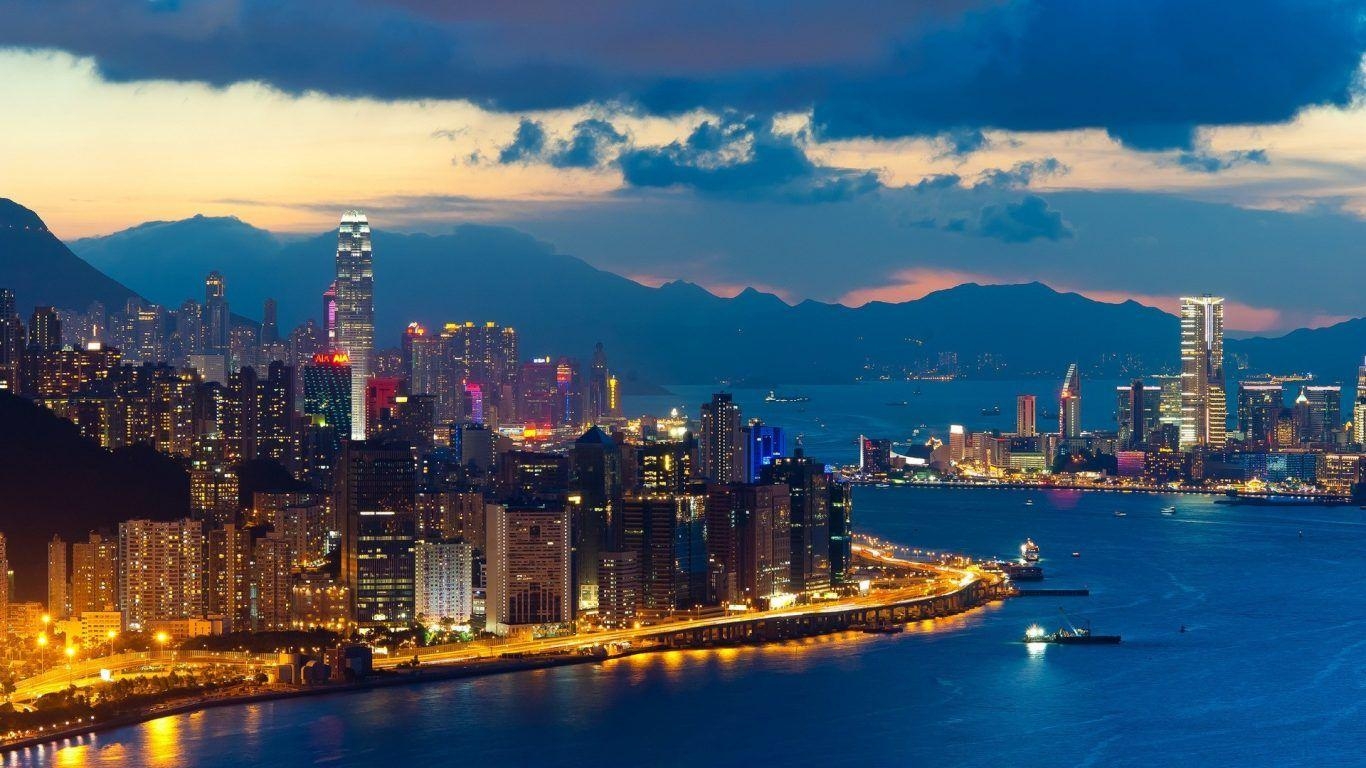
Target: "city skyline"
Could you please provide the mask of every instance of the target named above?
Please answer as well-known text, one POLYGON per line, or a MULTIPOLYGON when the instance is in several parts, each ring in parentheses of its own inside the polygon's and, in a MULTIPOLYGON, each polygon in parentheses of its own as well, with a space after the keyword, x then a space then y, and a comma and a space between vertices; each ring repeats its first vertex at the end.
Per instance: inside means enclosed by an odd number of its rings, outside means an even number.
POLYGON ((1240 298, 1228 306, 1229 329, 1279 331, 1361 315, 1350 292, 1291 268, 1290 253, 1328 270, 1349 268, 1365 230, 1360 85, 1361 9, 1350 3, 1261 3, 1254 10, 1213 2, 1188 15, 1181 4, 1099 6, 1070 16, 1056 3, 947 3, 916 10, 872 6, 847 14, 843 38, 824 33, 835 12, 813 7, 772 20, 768 43, 751 50, 680 11, 624 15, 602 2, 572 21, 356 0, 352 14, 301 14, 300 35, 349 34, 350 24, 388 23, 427 42, 417 53, 382 35, 357 59, 316 67, 260 9, 212 10, 154 3, 121 9, 100 32, 80 37, 42 26, 38 11, 15 12, 0 39, 7 102, 42 104, 45 111, 5 130, 6 193, 43 212, 66 240, 197 214, 234 215, 274 231, 323 232, 339 207, 363 207, 392 230, 445 231, 462 222, 507 224, 603 268, 651 284, 684 277, 728 296, 749 285, 797 301, 906 300, 956 283, 1037 280, 1107 300, 1132 298, 1176 313, 1181 292, 1163 278, 1179 268, 1202 289, 1240 298), (565 79, 563 91, 548 89, 525 66, 531 40, 560 39, 545 67, 565 79), (650 54, 625 41, 649 35, 721 54, 705 67, 679 52, 650 54), (82 163, 89 195, 64 195, 53 162, 82 163), (1198 60, 1201 74, 1170 88, 1173 62, 1198 60), (851 251, 859 256, 850 268, 814 277, 821 264, 851 251), (1004 96, 1047 87, 1055 97, 1024 102, 1004 96), (248 43, 279 54, 269 64, 245 53, 248 43), (924 114, 888 106, 900 97, 923 103, 924 114), (188 39, 205 44, 204 58, 184 55, 188 39), (777 255, 810 268, 784 271, 777 255), (138 177, 136 190, 104 181, 138 177), (1306 291, 1289 301, 1286 280, 1306 291), (923 60, 905 60, 903 50, 923 50, 923 60), (1151 115, 1134 107, 1156 97, 1151 115), (994 35, 1015 43, 993 50, 994 35), (1139 15, 1151 23, 1112 23, 1139 15))

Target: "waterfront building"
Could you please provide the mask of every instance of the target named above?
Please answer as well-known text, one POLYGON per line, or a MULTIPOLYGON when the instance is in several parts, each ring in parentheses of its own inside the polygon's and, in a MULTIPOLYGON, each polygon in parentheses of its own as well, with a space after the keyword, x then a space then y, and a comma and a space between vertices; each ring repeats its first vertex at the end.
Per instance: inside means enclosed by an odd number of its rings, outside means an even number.
POLYGON ((294 575, 291 591, 290 617, 293 628, 303 630, 322 628, 343 633, 354 625, 351 618, 353 601, 349 587, 338 579, 335 574, 322 571, 305 571, 294 575))
POLYGON ((342 452, 338 470, 337 512, 342 531, 341 578, 353 597, 355 622, 362 628, 381 626, 405 627, 413 619, 414 579, 413 549, 416 536, 415 494, 416 464, 410 448, 406 445, 376 441, 349 442, 342 452))
POLYGON ((775 595, 788 594, 791 569, 790 490, 783 484, 712 484, 707 487, 706 513, 707 547, 713 595, 722 604, 756 604, 775 595))
POLYGON ((629 628, 635 623, 638 608, 642 603, 642 589, 639 557, 634 551, 611 551, 602 553, 599 565, 599 592, 598 615, 599 623, 608 628, 629 628))
POLYGON ((1037 435, 1037 399, 1035 395, 1023 394, 1016 397, 1016 435, 1028 437, 1037 435))
POLYGON ((1137 379, 1126 386, 1118 386, 1116 393, 1116 411, 1119 444, 1127 448, 1141 449, 1160 428, 1161 386, 1147 385, 1141 379, 1137 379))
POLYGON ((853 509, 852 483, 834 477, 828 487, 830 503, 829 510, 829 539, 830 576, 832 585, 838 586, 849 583, 852 565, 853 509))
POLYGON ((876 439, 859 435, 859 469, 861 474, 870 475, 884 475, 891 471, 893 450, 892 441, 887 439, 876 439))
POLYGON ((950 462, 956 464, 963 461, 967 456, 967 435, 963 425, 951 424, 949 427, 949 432, 948 449, 950 462))
POLYGON ((1182 451, 1198 448, 1221 450, 1226 443, 1227 409, 1223 361, 1223 331, 1224 299, 1206 295, 1199 297, 1181 297, 1182 419, 1178 445, 1182 451))
POLYGON ((429 626, 438 625, 447 620, 458 625, 467 624, 472 616, 474 559, 471 544, 461 541, 421 541, 416 543, 414 551, 415 573, 415 617, 429 626))
POLYGON ((335 306, 335 349, 346 354, 350 365, 350 439, 365 440, 366 424, 364 407, 366 383, 370 375, 374 343, 374 281, 370 226, 363 212, 353 210, 343 213, 339 227, 336 257, 335 306))
POLYGON ((789 510, 790 554, 789 590, 798 594, 814 594, 828 590, 831 584, 831 552, 832 485, 836 483, 823 464, 805 456, 800 446, 793 457, 778 457, 762 476, 763 482, 786 485, 790 494, 789 510))
POLYGON ((1059 435, 1063 441, 1081 438, 1081 384, 1077 364, 1072 362, 1068 368, 1064 378, 1060 395, 1059 408, 1059 435))
POLYGON ((638 559, 641 577, 641 607, 652 615, 662 615, 678 609, 689 609, 708 603, 708 573, 705 498, 702 494, 632 496, 624 500, 622 511, 622 549, 635 554, 638 559))
POLYGON ((593 426, 575 441, 569 456, 569 488, 574 536, 573 557, 573 581, 579 610, 597 609, 599 584, 598 567, 603 552, 614 548, 620 532, 611 529, 622 495, 621 454, 615 442, 599 427, 593 426))
POLYGON ((68 544, 55 534, 47 546, 47 589, 48 597, 47 606, 48 612, 53 619, 65 618, 70 615, 68 563, 68 544))
POLYGON ((1283 385, 1277 382, 1241 381, 1238 386, 1236 406, 1238 427, 1246 444, 1267 446, 1276 444, 1276 428, 1281 412, 1284 408, 1284 398, 1283 385))
POLYGON ((718 393, 713 395, 710 401, 701 406, 701 435, 699 457, 699 475, 710 482, 725 483, 740 481, 744 475, 739 460, 739 449, 741 418, 740 410, 729 393, 718 393))
POLYGON ((1330 444, 1335 442, 1336 434, 1341 430, 1341 387, 1337 385, 1309 385, 1302 388, 1303 407, 1301 418, 1301 430, 1300 437, 1302 441, 1319 444, 1330 444))
POLYGON ((488 505, 488 550, 486 572, 486 626, 489 632, 503 636, 526 630, 535 625, 566 624, 574 619, 571 573, 571 522, 564 505, 550 503, 538 505, 488 505))
POLYGON ((1361 446, 1366 444, 1366 361, 1358 369, 1355 393, 1352 414, 1352 443, 1361 446))
POLYGON ((206 604, 204 586, 206 582, 205 539, 202 523, 191 519, 160 521, 137 519, 119 523, 119 596, 126 629, 146 629, 155 621, 204 617, 206 604))

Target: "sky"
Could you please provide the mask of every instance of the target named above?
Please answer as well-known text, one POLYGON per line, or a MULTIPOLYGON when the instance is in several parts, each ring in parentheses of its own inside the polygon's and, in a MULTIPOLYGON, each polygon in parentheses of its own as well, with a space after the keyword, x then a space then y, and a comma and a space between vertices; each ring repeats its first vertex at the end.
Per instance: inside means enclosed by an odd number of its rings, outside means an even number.
POLYGON ((752 285, 792 301, 900 301, 962 282, 1040 281, 1110 302, 1129 298, 1170 310, 1184 294, 1211 292, 1230 297, 1229 327, 1247 332, 1272 332, 1366 315, 1356 283, 1366 244, 1366 105, 1362 102, 1366 1, 1026 0, 843 3, 747 0, 474 3, 398 0, 0 0, 0 193, 35 209, 61 238, 73 239, 196 214, 233 215, 270 231, 312 233, 331 228, 343 208, 362 207, 378 228, 439 232, 469 221, 522 228, 599 267, 651 284, 684 278, 726 295, 752 285))

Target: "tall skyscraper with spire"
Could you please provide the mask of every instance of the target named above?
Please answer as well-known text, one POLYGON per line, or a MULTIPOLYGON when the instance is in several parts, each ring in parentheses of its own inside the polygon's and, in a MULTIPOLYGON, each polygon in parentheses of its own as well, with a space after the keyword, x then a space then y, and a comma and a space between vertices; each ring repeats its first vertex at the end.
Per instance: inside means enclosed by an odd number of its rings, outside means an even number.
POLYGON ((365 414, 365 387, 370 374, 374 338, 373 270, 370 227, 367 218, 361 211, 346 211, 341 218, 336 259, 336 332, 335 347, 347 355, 351 369, 351 439, 362 440, 366 437, 365 414))
POLYGON ((1226 387, 1223 370, 1223 298, 1204 295, 1199 297, 1182 297, 1181 302, 1181 417, 1179 444, 1181 451, 1199 448, 1221 449, 1226 445, 1227 421, 1226 387))
POLYGON ((1361 445, 1366 445, 1366 360, 1359 368, 1352 412, 1352 442, 1361 445))

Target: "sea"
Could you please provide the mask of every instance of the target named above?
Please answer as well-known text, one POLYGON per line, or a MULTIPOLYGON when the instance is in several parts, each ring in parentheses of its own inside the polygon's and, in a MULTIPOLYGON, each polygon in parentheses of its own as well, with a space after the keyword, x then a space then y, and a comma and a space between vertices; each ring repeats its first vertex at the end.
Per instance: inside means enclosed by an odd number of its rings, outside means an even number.
MULTIPOLYGON (((1366 513, 1356 507, 1255 507, 1222 505, 1216 497, 1061 491, 859 487, 854 493, 855 528, 909 545, 986 556, 1010 556, 1027 536, 1040 544, 1047 588, 1090 588, 1088 597, 1021 597, 948 619, 917 623, 900 635, 841 634, 768 646, 649 654, 557 669, 216 709, 165 718, 10 754, 7 765, 78 766, 371 766, 375 765, 624 766, 1229 766, 1366 765, 1366 557, 1366 513), (1119 646, 1028 646, 1019 640, 1032 623, 1053 629, 1067 621, 1124 637, 1119 646)), ((1010 427, 1015 392, 1050 393, 1032 382, 924 382, 918 396, 905 383, 794 388, 808 403, 763 404, 761 392, 736 391, 743 412, 800 432, 809 454, 840 464, 854 460, 858 433, 900 439, 923 429, 1010 427), (980 411, 998 402, 1003 416, 982 418, 980 411)), ((708 388, 675 387, 672 395, 631 400, 631 409, 696 408, 710 393, 708 388)), ((1085 426, 1103 429, 1111 404, 1083 406, 1085 426)))

